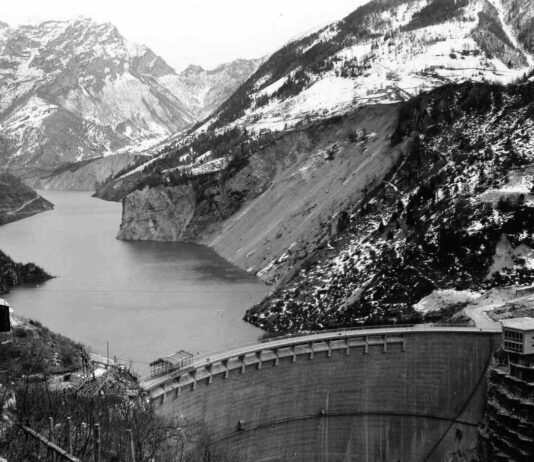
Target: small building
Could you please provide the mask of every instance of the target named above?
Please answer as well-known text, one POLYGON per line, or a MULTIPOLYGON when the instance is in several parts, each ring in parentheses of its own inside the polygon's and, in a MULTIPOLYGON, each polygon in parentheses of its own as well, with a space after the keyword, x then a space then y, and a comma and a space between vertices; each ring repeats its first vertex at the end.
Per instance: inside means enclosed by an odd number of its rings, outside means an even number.
POLYGON ((530 355, 530 354, 534 355, 534 318, 528 317, 523 317, 521 318, 514 318, 501 321, 503 328, 503 344, 505 352, 530 355))
POLYGON ((503 329, 503 349, 508 355, 508 362, 510 370, 510 375, 527 382, 534 383, 534 318, 530 317, 522 317, 520 318, 514 318, 501 321, 503 329))
POLYGON ((187 351, 181 350, 174 354, 163 358, 160 358, 150 363, 151 372, 151 376, 157 376, 166 374, 171 372, 175 370, 181 369, 188 366, 191 362, 193 355, 187 351))

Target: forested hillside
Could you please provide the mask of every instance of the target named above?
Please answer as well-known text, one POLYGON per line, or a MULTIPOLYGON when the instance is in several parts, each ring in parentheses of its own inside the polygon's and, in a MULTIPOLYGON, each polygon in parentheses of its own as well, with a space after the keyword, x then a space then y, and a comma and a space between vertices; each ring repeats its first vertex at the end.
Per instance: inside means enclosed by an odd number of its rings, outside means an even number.
POLYGON ((1 251, 0 252, 0 294, 8 292, 12 287, 26 283, 40 283, 52 278, 44 270, 32 263, 16 263, 8 256, 1 251))
POLYGON ((413 306, 423 298, 438 289, 477 290, 516 283, 529 284, 534 278, 534 82, 506 87, 486 84, 449 85, 411 100, 402 107, 392 143, 397 143, 410 134, 416 141, 410 153, 401 159, 377 188, 369 193, 361 204, 350 204, 338 217, 338 235, 320 249, 309 256, 299 272, 264 302, 247 313, 248 320, 271 331, 292 331, 374 323, 412 322, 421 319, 413 306))

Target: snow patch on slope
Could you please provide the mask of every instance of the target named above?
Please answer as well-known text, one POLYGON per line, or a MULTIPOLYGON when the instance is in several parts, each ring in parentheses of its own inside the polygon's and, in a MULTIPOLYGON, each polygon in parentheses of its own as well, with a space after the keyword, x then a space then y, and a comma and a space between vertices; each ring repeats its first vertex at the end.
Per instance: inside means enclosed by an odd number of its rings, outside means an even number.
POLYGON ((479 293, 468 290, 463 290, 463 291, 451 289, 445 290, 435 290, 429 295, 420 300, 414 307, 418 311, 424 314, 434 311, 439 311, 452 305, 475 303, 481 296, 479 293))

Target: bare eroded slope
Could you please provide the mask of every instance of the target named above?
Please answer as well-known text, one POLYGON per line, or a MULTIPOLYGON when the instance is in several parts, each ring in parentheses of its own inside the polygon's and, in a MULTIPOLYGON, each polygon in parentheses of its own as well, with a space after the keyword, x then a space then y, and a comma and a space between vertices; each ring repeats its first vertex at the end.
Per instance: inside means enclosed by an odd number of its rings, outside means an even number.
MULTIPOLYGON (((249 169, 261 169, 266 162, 273 172, 268 187, 260 196, 246 202, 239 211, 227 219, 203 240, 229 260, 271 282, 276 281, 315 248, 324 244, 336 230, 339 218, 337 214, 348 205, 360 201, 364 194, 378 184, 396 162, 402 147, 391 148, 390 135, 397 121, 397 109, 393 105, 363 108, 339 123, 323 129, 314 129, 289 136, 251 158, 249 169), (358 140, 354 140, 356 130, 360 135, 358 140)), ((248 177, 247 172, 241 172, 229 181, 232 189, 246 188, 248 177)))

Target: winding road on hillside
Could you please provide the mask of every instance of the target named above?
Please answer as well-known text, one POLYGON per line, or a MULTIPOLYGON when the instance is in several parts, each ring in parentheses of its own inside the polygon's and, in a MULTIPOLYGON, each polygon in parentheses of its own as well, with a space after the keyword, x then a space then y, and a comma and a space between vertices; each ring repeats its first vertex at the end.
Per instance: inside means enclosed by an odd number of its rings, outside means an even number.
POLYGON ((519 302, 526 302, 531 301, 534 305, 534 295, 530 294, 531 295, 511 299, 487 304, 479 306, 475 305, 465 308, 464 313, 474 321, 476 326, 477 327, 484 330, 500 329, 500 323, 491 319, 487 313, 488 311, 492 311, 498 308, 501 308, 510 303, 519 302))
POLYGON ((6 215, 12 215, 17 213, 21 211, 26 207, 32 203, 40 199, 40 196, 37 195, 37 196, 28 201, 26 201, 18 208, 16 210, 6 211, 6 215))

